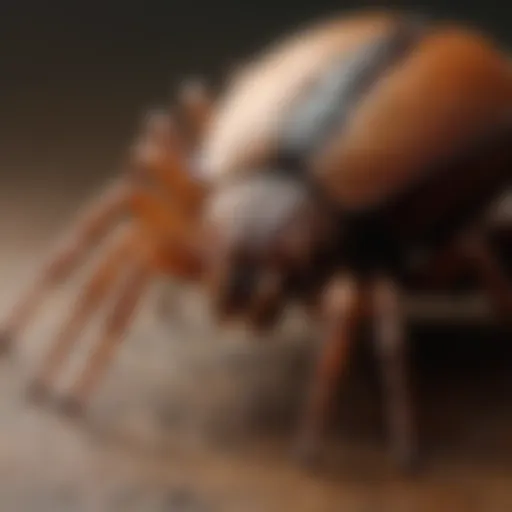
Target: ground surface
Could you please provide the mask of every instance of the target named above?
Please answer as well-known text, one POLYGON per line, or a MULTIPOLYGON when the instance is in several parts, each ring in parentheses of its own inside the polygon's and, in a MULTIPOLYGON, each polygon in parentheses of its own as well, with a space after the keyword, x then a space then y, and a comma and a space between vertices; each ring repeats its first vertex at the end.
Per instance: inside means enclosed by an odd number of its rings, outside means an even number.
MULTIPOLYGON (((424 355, 415 367, 423 441, 428 460, 423 476, 410 481, 399 479, 388 459, 382 432, 378 388, 371 363, 362 354, 360 364, 355 364, 340 406, 341 413, 334 439, 329 442, 324 472, 314 476, 297 468, 289 458, 291 437, 312 343, 295 342, 306 329, 294 324, 279 343, 242 343, 233 336, 223 342, 211 330, 194 295, 184 294, 182 304, 191 305, 188 327, 178 330, 154 315, 154 295, 149 297, 130 336, 90 408, 88 423, 78 424, 62 420, 50 411, 39 410, 24 400, 24 388, 56 326, 64 316, 73 290, 71 285, 50 301, 43 315, 24 336, 14 359, 0 363, 0 511, 5 512, 81 511, 256 512, 286 511, 309 512, 395 512, 446 511, 505 512, 512 509, 512 464, 511 353, 504 339, 479 338, 473 342, 450 335, 449 344, 465 352, 462 362, 451 352, 446 354, 438 334, 428 336, 418 349, 424 355), (484 352, 489 356, 487 363, 479 355, 484 352)), ((38 256, 44 254, 45 246, 90 191, 79 187, 63 191, 24 190, 14 185, 1 191, 0 214, 2 312, 33 275, 38 256)))

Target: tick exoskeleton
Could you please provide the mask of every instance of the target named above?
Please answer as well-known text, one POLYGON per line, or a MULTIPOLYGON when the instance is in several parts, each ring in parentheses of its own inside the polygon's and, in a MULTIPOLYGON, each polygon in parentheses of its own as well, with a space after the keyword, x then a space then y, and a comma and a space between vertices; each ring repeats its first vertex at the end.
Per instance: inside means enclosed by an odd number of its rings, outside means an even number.
POLYGON ((118 343, 150 274, 159 271, 203 283, 217 317, 238 316, 256 328, 271 328, 292 299, 316 306, 325 325, 324 341, 299 430, 299 452, 308 459, 318 454, 334 391, 343 372, 359 322, 370 314, 374 321, 374 340, 381 365, 391 443, 398 461, 409 467, 417 451, 407 368, 403 312, 404 276, 414 264, 424 266, 456 247, 461 250, 500 311, 512 312, 510 288, 500 267, 479 235, 478 219, 508 184, 512 159, 512 69, 509 57, 481 32, 457 24, 441 23, 394 12, 366 12, 332 18, 295 33, 248 62, 236 75, 213 106, 200 89, 189 89, 183 100, 191 122, 184 144, 166 116, 154 117, 148 138, 137 154, 138 178, 127 181, 73 233, 73 243, 51 264, 42 281, 17 308, 5 326, 3 342, 11 340, 26 323, 42 292, 65 274, 86 247, 122 209, 131 212, 131 221, 83 294, 76 311, 52 349, 49 358, 31 388, 40 394, 47 391, 79 331, 115 280, 121 262, 128 267, 119 301, 107 322, 106 333, 85 372, 64 402, 74 411, 85 404, 118 343))

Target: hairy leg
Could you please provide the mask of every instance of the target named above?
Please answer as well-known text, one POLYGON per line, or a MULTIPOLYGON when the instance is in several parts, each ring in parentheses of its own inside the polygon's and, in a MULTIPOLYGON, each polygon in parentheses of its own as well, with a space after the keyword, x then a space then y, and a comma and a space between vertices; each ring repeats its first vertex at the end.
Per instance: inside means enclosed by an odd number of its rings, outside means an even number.
MULTIPOLYGON (((123 213, 128 213, 133 204, 130 200, 136 182, 125 176, 109 188, 84 211, 42 270, 35 283, 31 285, 5 321, 0 332, 0 351, 7 352, 16 337, 28 324, 49 291, 56 285, 66 280, 85 258, 123 213)), ((183 212, 190 216, 189 210, 198 211, 206 191, 187 174, 185 154, 180 149, 173 131, 172 121, 169 116, 154 115, 149 117, 146 129, 143 133, 136 147, 137 151, 131 164, 136 166, 142 176, 161 179, 155 183, 157 190, 167 187, 178 201, 173 201, 183 207, 183 212)))
POLYGON ((349 277, 332 282, 324 308, 325 321, 327 328, 324 341, 324 345, 321 350, 303 413, 302 420, 299 427, 299 435, 297 449, 297 454, 303 462, 309 464, 314 462, 320 454, 323 433, 333 404, 333 398, 340 378, 345 369, 348 362, 349 349, 354 339, 356 328, 361 312, 361 290, 356 282, 349 277))
POLYGON ((114 356, 116 350, 122 342, 135 314, 137 306, 152 276, 152 270, 146 261, 140 259, 132 262, 124 281, 118 291, 115 303, 107 318, 101 339, 94 349, 81 374, 72 389, 62 402, 63 411, 71 415, 81 414, 85 407, 92 393, 106 371, 114 356))
POLYGON ((195 214, 201 207, 207 193, 205 186, 194 177, 192 171, 190 157, 187 152, 180 134, 173 118, 168 112, 154 111, 148 114, 144 134, 133 148, 132 157, 132 166, 136 171, 136 176, 145 180, 151 178, 155 186, 166 194, 171 201, 187 214, 195 214))
POLYGON ((31 285, 27 292, 16 305, 2 327, 0 339, 0 351, 6 351, 15 338, 28 324, 47 293, 54 287, 68 278, 75 269, 81 264, 88 253, 127 209, 129 193, 129 185, 121 179, 109 188, 87 208, 77 222, 72 225, 71 231, 64 239, 41 271, 35 283, 31 285))
MULTIPOLYGON (((148 114, 144 131, 145 135, 135 148, 133 157, 136 168, 142 169, 145 176, 151 178, 157 185, 159 194, 174 211, 173 216, 182 218, 182 223, 190 230, 190 221, 197 221, 209 189, 202 180, 196 151, 209 124, 213 109, 213 103, 207 90, 198 82, 192 83, 185 83, 178 93, 177 104, 177 118, 167 111, 155 111, 148 114)), ((171 243, 173 250, 168 250, 163 246, 160 255, 159 265, 165 273, 178 277, 180 281, 190 279, 190 273, 197 275, 197 258, 189 256, 195 251, 175 251, 176 244, 174 239, 171 243)), ((158 309, 160 315, 167 317, 173 313, 174 300, 166 294, 162 295, 158 309)), ((145 208, 144 216, 155 214, 160 218, 159 226, 165 224, 163 207, 158 214, 152 206, 153 214, 145 208)), ((176 295, 176 290, 171 290, 172 296, 176 295)), ((182 242, 178 240, 178 248, 182 242)))
POLYGON ((102 257, 100 262, 85 286, 70 316, 52 345, 42 365, 41 370, 32 382, 29 388, 31 398, 36 399, 45 398, 54 381, 87 323, 93 315, 101 306, 119 277, 122 268, 132 256, 134 233, 134 226, 130 225, 120 232, 113 240, 110 246, 102 257))
POLYGON ((155 255, 154 266, 158 268, 160 272, 174 279, 176 286, 169 290, 161 290, 157 299, 158 303, 157 307, 158 315, 167 321, 171 316, 176 321, 180 322, 177 305, 179 299, 179 291, 184 284, 197 281, 200 277, 201 267, 197 229, 198 225, 197 220, 192 216, 186 216, 172 203, 154 195, 149 191, 141 190, 133 199, 133 207, 141 220, 151 227, 152 233, 155 237, 158 250, 155 255))
POLYGON ((404 319, 399 290, 392 280, 380 277, 374 282, 373 295, 373 309, 375 321, 375 329, 374 340, 381 367, 384 387, 384 397, 386 404, 386 416, 392 448, 396 459, 403 469, 412 469, 416 459, 417 452, 416 435, 412 415, 411 391, 407 373, 407 340, 404 334, 404 319))
POLYGON ((193 251, 186 238, 170 237, 166 240, 158 239, 152 239, 145 231, 144 236, 136 243, 143 246, 146 250, 130 261, 127 277, 121 287, 116 293, 118 298, 107 319, 103 336, 70 394, 63 400, 63 406, 68 414, 80 414, 83 410, 92 393, 111 362, 117 348, 122 341, 133 320, 136 307, 151 277, 157 272, 161 272, 187 280, 197 280, 201 269, 197 255, 193 251))

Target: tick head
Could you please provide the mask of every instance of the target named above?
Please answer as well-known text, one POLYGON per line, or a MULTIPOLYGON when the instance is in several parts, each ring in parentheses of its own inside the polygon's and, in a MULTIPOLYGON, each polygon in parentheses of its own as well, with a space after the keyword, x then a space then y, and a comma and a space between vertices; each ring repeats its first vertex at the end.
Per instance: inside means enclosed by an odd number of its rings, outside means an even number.
POLYGON ((328 237, 328 216, 306 186, 297 180, 266 172, 253 174, 234 183, 225 184, 212 194, 205 215, 205 262, 207 282, 216 314, 221 318, 242 317, 254 328, 271 327, 278 319, 297 282, 312 270, 315 253, 328 237))

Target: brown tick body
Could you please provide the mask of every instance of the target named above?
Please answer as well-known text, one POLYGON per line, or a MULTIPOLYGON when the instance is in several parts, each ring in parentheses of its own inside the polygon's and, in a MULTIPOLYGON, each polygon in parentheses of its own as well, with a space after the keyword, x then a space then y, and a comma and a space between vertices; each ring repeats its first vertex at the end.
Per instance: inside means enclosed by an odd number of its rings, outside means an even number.
POLYGON ((205 267, 211 278, 219 312, 246 315, 255 323, 274 319, 285 299, 326 287, 325 320, 328 332, 306 408, 301 434, 301 448, 308 457, 316 452, 335 382, 339 377, 362 310, 363 290, 370 292, 378 351, 382 359, 392 443, 398 459, 408 465, 414 458, 415 438, 405 366, 405 349, 399 292, 414 255, 420 253, 428 261, 460 237, 468 253, 481 262, 486 284, 498 295, 493 265, 477 239, 468 233, 484 209, 508 185, 512 160, 512 68, 509 59, 481 34, 457 26, 432 24, 401 16, 372 15, 332 21, 308 30, 247 68, 219 108, 203 151, 207 174, 218 187, 210 194, 207 221, 218 236, 215 253, 205 267), (268 216, 273 203, 281 206, 268 216))
MULTIPOLYGON (((464 255, 482 279, 497 307, 510 315, 512 300, 502 272, 478 234, 476 224, 487 207, 508 185, 512 151, 512 68, 508 57, 481 33, 455 25, 431 23, 391 13, 365 13, 321 23, 281 42, 245 67, 233 80, 209 117, 206 102, 193 101, 194 125, 194 159, 178 158, 176 145, 163 126, 153 133, 154 157, 138 160, 146 175, 155 178, 157 193, 148 194, 140 182, 130 185, 132 219, 128 245, 114 251, 114 260, 124 253, 139 254, 124 305, 113 318, 105 340, 70 399, 75 406, 83 404, 121 333, 148 272, 157 269, 194 280, 204 279, 218 317, 241 316, 256 328, 271 328, 289 300, 317 301, 325 323, 325 341, 306 403, 299 438, 301 453, 309 458, 317 452, 336 384, 345 366, 358 322, 370 310, 374 319, 376 344, 382 365, 390 433, 396 457, 405 464, 413 462, 416 446, 406 368, 401 291, 419 253, 425 266, 455 247, 464 255), (201 176, 201 184, 193 179, 192 170, 201 176)), ((58 343, 34 389, 47 389, 69 343, 58 343)), ((7 325, 11 337, 25 322, 31 309, 26 301, 7 325)), ((78 329, 72 324, 64 338, 72 340, 78 329)), ((85 310, 97 302, 93 292, 85 310)))

